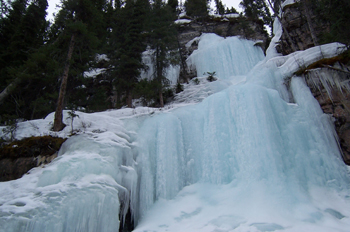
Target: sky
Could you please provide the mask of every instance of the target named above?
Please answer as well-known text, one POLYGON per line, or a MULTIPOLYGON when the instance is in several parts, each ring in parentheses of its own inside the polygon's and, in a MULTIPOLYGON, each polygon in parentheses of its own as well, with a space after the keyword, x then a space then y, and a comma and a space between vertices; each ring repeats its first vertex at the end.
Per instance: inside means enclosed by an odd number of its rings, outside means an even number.
POLYGON ((242 10, 239 6, 239 3, 242 1, 240 0, 222 0, 223 4, 230 8, 233 6, 236 10, 240 12, 242 10))
MULTIPOLYGON (((48 0, 49 5, 48 10, 48 19, 52 19, 53 21, 53 17, 52 14, 58 10, 55 5, 60 3, 60 0, 48 0)), ((227 7, 231 8, 233 6, 236 10, 240 12, 241 10, 241 8, 239 8, 239 3, 242 1, 240 0, 222 0, 223 4, 227 7)))

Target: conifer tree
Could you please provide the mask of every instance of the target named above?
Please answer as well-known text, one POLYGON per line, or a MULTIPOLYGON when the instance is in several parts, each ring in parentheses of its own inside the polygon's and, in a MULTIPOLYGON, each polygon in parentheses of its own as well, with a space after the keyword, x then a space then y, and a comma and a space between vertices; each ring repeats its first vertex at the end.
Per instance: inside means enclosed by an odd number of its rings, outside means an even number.
POLYGON ((179 5, 178 0, 168 0, 168 2, 167 3, 171 10, 174 16, 174 19, 176 19, 179 12, 178 11, 178 7, 179 5))
POLYGON ((164 76, 166 68, 169 66, 172 60, 176 60, 174 54, 170 54, 177 46, 176 36, 176 32, 171 15, 171 9, 160 0, 156 0, 153 5, 152 11, 151 24, 152 31, 150 33, 150 41, 151 47, 154 51, 154 60, 155 72, 154 79, 157 80, 156 84, 156 88, 159 95, 160 108, 164 106, 163 92, 164 87, 167 83, 166 77, 164 76))
POLYGON ((32 93, 26 91, 26 96, 22 95, 23 91, 29 88, 32 82, 33 75, 30 75, 27 64, 44 44, 44 39, 46 36, 46 31, 48 24, 45 20, 47 4, 46 0, 32 0, 28 6, 27 1, 17 0, 12 3, 12 7, 6 18, 1 19, 0 34, 1 39, 0 64, 1 84, 0 103, 5 111, 0 110, 2 122, 12 115, 16 117, 26 118, 31 98, 32 93), (23 85, 27 88, 22 88, 23 85))
POLYGON ((225 7, 222 2, 221 0, 215 0, 216 9, 216 13, 221 15, 225 14, 225 7))
POLYGON ((266 25, 271 26, 272 26, 272 19, 270 11, 268 6, 265 1, 266 0, 243 0, 240 2, 240 6, 242 6, 244 11, 245 16, 246 16, 253 19, 257 19, 262 18, 262 19, 266 25))
POLYGON ((132 0, 127 0, 125 6, 119 9, 117 7, 115 14, 116 14, 113 26, 112 27, 112 37, 110 41, 111 48, 110 53, 111 63, 113 67, 110 73, 114 80, 118 92, 126 94, 125 102, 128 107, 132 107, 132 94, 139 77, 142 67, 143 69, 142 58, 142 54, 146 47, 145 37, 143 32, 145 31, 149 12, 149 4, 148 0, 137 0, 136 2, 132 0))
POLYGON ((233 13, 238 13, 238 11, 233 7, 229 8, 231 9, 227 8, 226 8, 225 12, 226 14, 233 13))
POLYGON ((208 15, 208 1, 206 0, 186 0, 184 4, 185 10, 186 8, 186 13, 188 16, 203 17, 204 17, 208 15))
POLYGON ((9 12, 8 17, 1 19, 0 30, 0 70, 1 80, 0 85, 2 89, 7 85, 7 80, 11 78, 8 77, 8 68, 22 63, 24 59, 20 59, 17 57, 17 53, 21 52, 16 49, 12 52, 9 48, 15 47, 10 44, 18 42, 13 40, 13 36, 19 34, 18 30, 21 26, 21 23, 26 11, 27 0, 15 0, 12 4, 12 8, 9 12))
POLYGON ((99 40, 96 33, 100 31, 100 26, 104 23, 100 23, 103 18, 104 8, 107 6, 106 1, 102 0, 97 1, 89 0, 66 0, 62 2, 63 5, 55 20, 54 30, 53 34, 57 36, 57 42, 55 42, 54 46, 63 46, 67 48, 65 62, 61 79, 61 85, 58 98, 53 128, 54 131, 61 131, 65 126, 63 119, 62 113, 64 106, 67 84, 71 66, 76 67, 76 74, 82 73, 86 67, 89 61, 93 60, 96 50, 99 45, 99 40))
POLYGON ((336 42, 340 42, 346 44, 349 48, 350 44, 350 19, 349 15, 350 9, 350 1, 346 0, 319 0, 315 1, 309 0, 309 4, 312 4, 312 10, 314 10, 316 14, 318 19, 318 23, 325 25, 329 28, 329 31, 325 30, 322 34, 320 39, 322 43, 336 42))
POLYGON ((1 19, 5 18, 7 14, 9 9, 8 8, 9 4, 10 6, 9 0, 5 1, 6 0, 0 0, 0 19, 1 19))

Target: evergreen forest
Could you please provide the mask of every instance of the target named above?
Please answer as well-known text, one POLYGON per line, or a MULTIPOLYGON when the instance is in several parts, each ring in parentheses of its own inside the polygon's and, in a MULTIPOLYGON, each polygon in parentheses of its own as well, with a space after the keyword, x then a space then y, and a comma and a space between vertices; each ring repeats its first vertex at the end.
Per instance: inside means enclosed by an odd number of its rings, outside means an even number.
MULTIPOLYGON (((181 57, 175 21, 180 17, 205 21, 213 11, 218 14, 237 13, 236 9, 227 7, 219 0, 214 0, 213 4, 208 0, 187 0, 183 2, 176 0, 163 1, 159 0, 61 0, 60 9, 56 14, 53 22, 47 20, 48 0, 1 0, 0 37, 0 125, 9 125, 20 120, 28 120, 42 118, 55 110, 56 114, 53 130, 58 131, 64 128, 62 121, 62 110, 66 109, 92 112, 124 107, 133 107, 133 99, 143 99, 144 104, 156 107, 163 107, 175 92, 174 86, 170 86, 165 74, 166 68, 170 65, 180 65, 181 57), (154 73, 151 79, 140 79, 140 73, 148 68, 141 59, 145 50, 152 51, 154 73), (101 70, 94 79, 86 76, 94 70, 101 70), (210 5, 215 5, 215 9, 210 9, 210 5)), ((325 33, 319 43, 338 41, 349 45, 350 31, 345 29, 349 24, 350 1, 344 0, 302 0, 300 9, 307 15, 307 9, 312 9, 319 17, 318 23, 329 25, 329 32, 325 33)), ((241 16, 262 21, 268 27, 272 27, 274 17, 278 17, 281 0, 242 0, 240 5, 243 10, 241 16)), ((180 79, 178 85, 185 80, 180 79)))

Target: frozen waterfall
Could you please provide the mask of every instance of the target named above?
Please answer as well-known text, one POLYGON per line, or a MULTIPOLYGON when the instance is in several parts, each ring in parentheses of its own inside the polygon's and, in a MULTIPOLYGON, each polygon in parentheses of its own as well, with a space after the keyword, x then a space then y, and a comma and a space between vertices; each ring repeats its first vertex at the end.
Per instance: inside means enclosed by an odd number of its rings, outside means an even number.
MULTIPOLYGON (((272 47, 265 58, 261 48, 254 46, 254 42, 234 37, 225 39, 213 34, 203 34, 200 39, 198 48, 187 61, 189 66, 196 69, 198 75, 215 71, 219 80, 225 81, 225 88, 218 88, 200 103, 176 105, 163 110, 143 108, 115 110, 91 114, 79 113, 80 117, 75 120, 75 128, 79 128, 80 120, 89 125, 81 135, 68 139, 61 149, 58 159, 44 168, 39 167, 17 180, 0 183, 0 232, 29 231, 97 231, 101 232, 118 231, 119 225, 129 208, 136 222, 135 232, 156 231, 187 232, 220 232, 237 231, 244 232, 289 231, 346 232, 350 226, 350 181, 349 170, 342 161, 329 117, 323 113, 302 78, 293 76, 301 60, 305 65, 322 57, 330 57, 339 53, 340 44, 330 44, 283 57, 276 54, 272 47), (291 78, 289 90, 284 83, 286 77, 291 78)), ((52 113, 44 120, 34 122, 42 132, 53 119, 52 113)), ((28 130, 29 123, 20 125, 22 135, 34 133, 28 130)))

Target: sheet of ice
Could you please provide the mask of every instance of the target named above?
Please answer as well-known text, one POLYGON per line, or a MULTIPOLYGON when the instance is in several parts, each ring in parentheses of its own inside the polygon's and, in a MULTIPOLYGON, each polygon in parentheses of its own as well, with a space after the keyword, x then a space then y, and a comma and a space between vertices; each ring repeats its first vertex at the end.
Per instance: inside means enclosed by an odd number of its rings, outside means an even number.
POLYGON ((265 57, 261 48, 257 46, 255 46, 253 41, 244 40, 237 37, 227 37, 226 39, 215 34, 203 34, 200 38, 197 51, 196 49, 187 60, 187 62, 189 69, 195 69, 199 77, 207 74, 207 72, 216 72, 218 78, 223 79, 230 79, 231 76, 238 75, 245 75, 260 61, 265 57))
MULTIPOLYGON (((141 108, 137 109, 125 109, 117 111, 108 111, 95 114, 88 114, 80 112, 76 112, 79 116, 74 121, 74 130, 79 135, 68 139, 63 145, 55 161, 47 165, 33 169, 28 174, 17 180, 0 183, 0 232, 37 231, 118 231, 120 218, 123 221, 130 203, 131 211, 135 210, 137 197, 137 174, 135 170, 135 162, 133 156, 133 146, 130 140, 133 135, 131 131, 126 131, 124 124, 119 118, 127 118, 133 115, 148 114, 149 108, 141 108)), ((16 139, 36 135, 45 135, 49 133, 55 136, 67 137, 71 132, 70 121, 66 110, 64 116, 67 127, 60 133, 49 132, 53 121, 53 113, 44 119, 20 123, 16 139)))
POLYGON ((120 146, 118 141, 113 141, 113 135, 106 136, 102 133, 100 138, 85 136, 76 136, 65 142, 57 159, 52 163, 44 168, 40 167, 33 169, 30 173, 17 180, 1 183, 0 212, 0 231, 8 232, 29 231, 112 231, 119 229, 119 219, 120 199, 128 203, 130 199, 129 191, 133 193, 136 189, 137 174, 131 168, 132 153, 130 148, 120 146), (130 165, 130 170, 123 170, 120 165, 130 165), (98 139, 103 139, 105 143, 98 143, 98 139))
POLYGON ((282 35, 283 30, 282 29, 281 23, 279 22, 278 18, 275 18, 273 26, 273 32, 274 36, 271 40, 270 44, 266 51, 266 58, 264 59, 268 60, 274 57, 281 56, 281 54, 280 54, 276 51, 276 47, 282 35))
MULTIPOLYGON (((331 44, 294 54, 281 60, 277 53, 268 60, 261 61, 246 76, 246 81, 229 87, 204 99, 201 103, 176 109, 167 113, 157 114, 145 120, 137 134, 138 154, 137 160, 140 176, 139 211, 135 214, 139 224, 134 231, 292 231, 296 232, 305 231, 347 231, 350 224, 349 199, 350 194, 348 170, 342 160, 329 118, 322 110, 301 78, 292 77, 290 94, 283 84, 284 78, 289 77, 300 68, 297 57, 302 58, 304 66, 323 57, 337 56, 339 44, 331 44)), ((197 61, 196 69, 203 64, 215 63, 212 67, 219 70, 208 47, 216 46, 217 42, 203 39, 205 45, 198 48, 202 61, 197 61)), ((221 49, 227 45, 220 44, 216 49, 222 51, 222 56, 225 57, 232 51, 221 49)), ((258 52, 252 56, 260 57, 258 52)))

